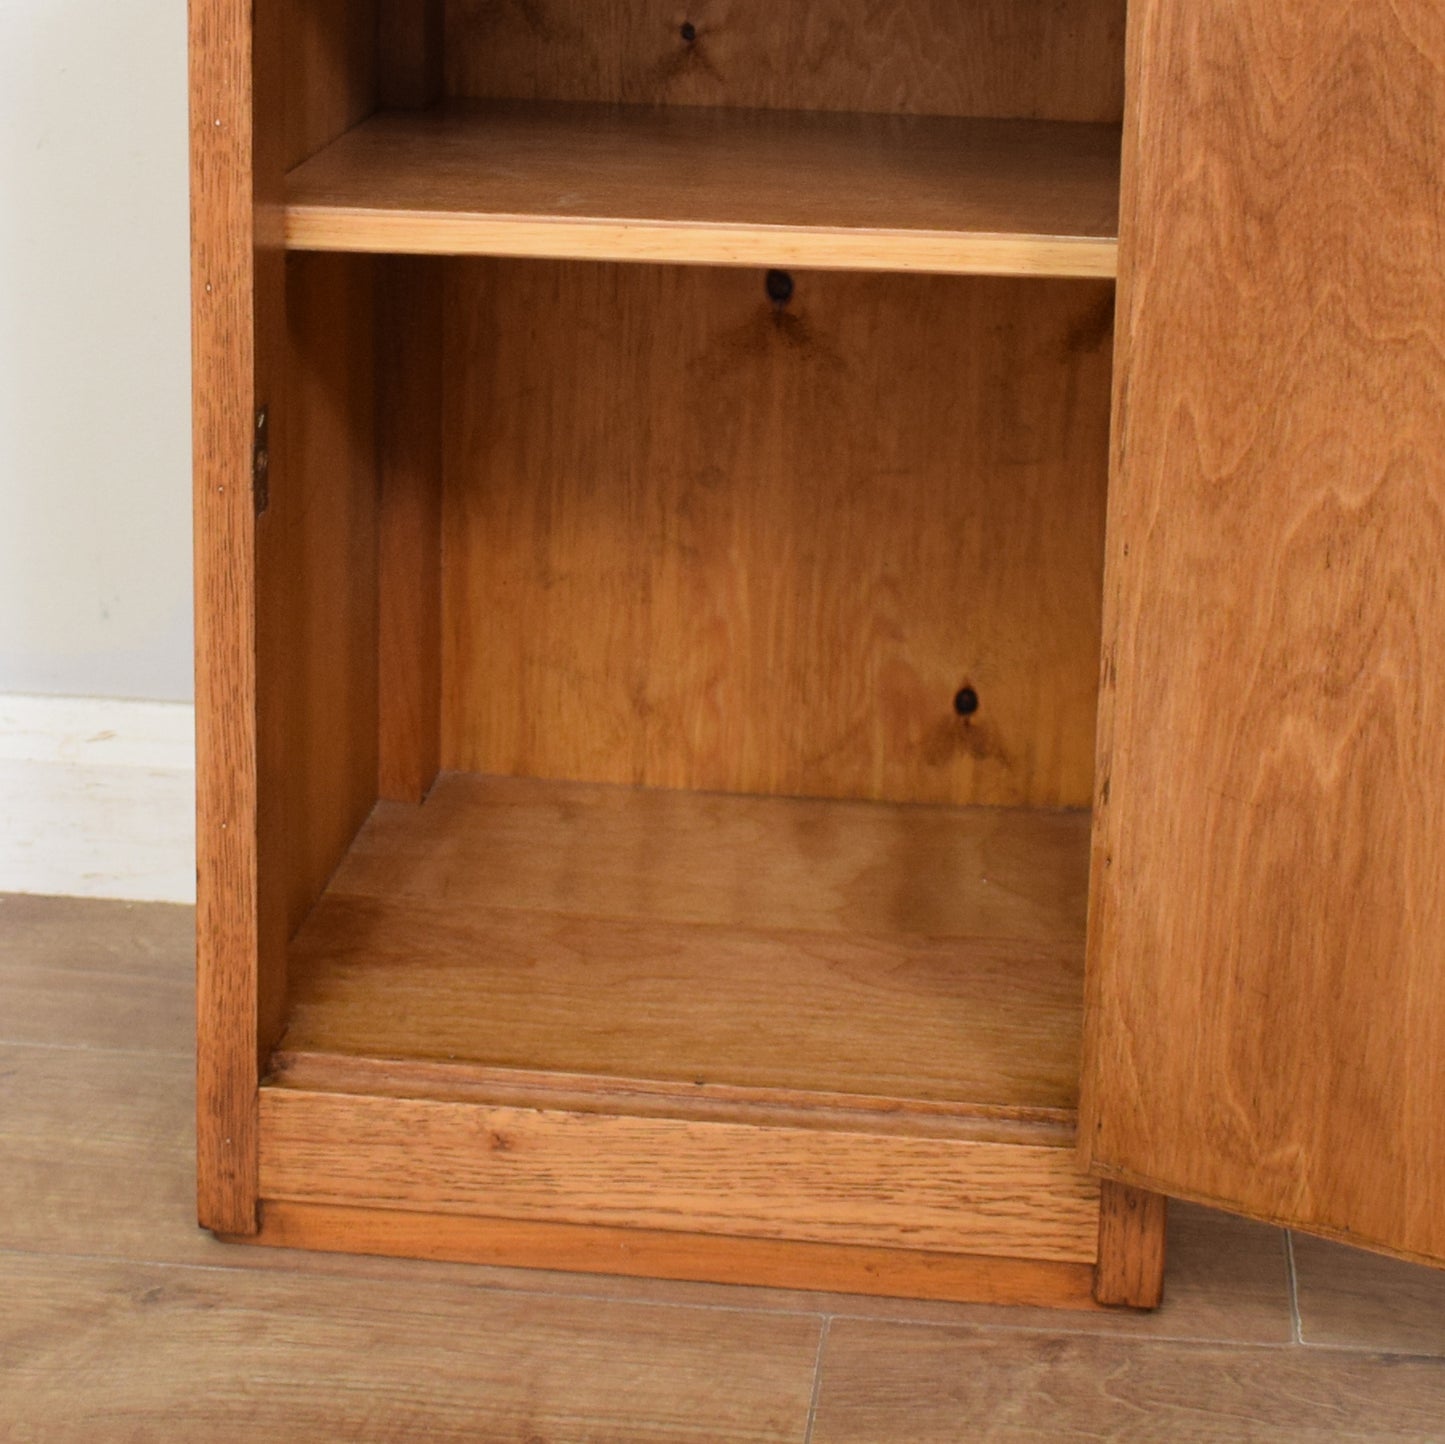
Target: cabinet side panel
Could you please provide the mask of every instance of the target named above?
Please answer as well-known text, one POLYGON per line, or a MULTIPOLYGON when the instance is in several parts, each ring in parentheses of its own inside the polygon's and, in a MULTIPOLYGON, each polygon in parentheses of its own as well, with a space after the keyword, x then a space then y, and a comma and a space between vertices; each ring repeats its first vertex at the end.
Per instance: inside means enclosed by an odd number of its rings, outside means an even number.
POLYGON ((380 261, 378 276, 377 431, 379 485, 379 792, 383 798, 420 802, 431 788, 440 764, 440 616, 442 339, 442 260, 397 255, 380 261))
POLYGON ((370 257, 299 254, 286 258, 286 375, 280 403, 273 406, 273 474, 269 507, 258 523, 258 638, 263 749, 263 912, 284 944, 299 927, 376 800, 378 674, 374 262, 370 257))
POLYGON ((253 233, 251 40, 248 5, 232 0, 199 0, 190 7, 192 219, 194 513, 195 541, 197 764, 197 1092, 198 1210, 202 1224, 229 1232, 255 1231, 258 939, 256 816, 256 730, 252 471, 256 354, 254 320, 258 302, 253 233))
POLYGON ((453 96, 1010 117, 1116 122, 1122 109, 1125 0, 812 0, 807 4, 780 5, 759 0, 575 0, 447 0, 447 88, 453 96))
POLYGON ((1115 467, 1110 503, 1101 739, 1086 1031, 1083 1144, 1096 1167, 1116 1177, 1391 1250, 1445 1259, 1445 667, 1445 285, 1445 193, 1440 184, 1440 137, 1445 131, 1445 12, 1430 0, 1364 5, 1348 0, 1135 0, 1131 12, 1115 467))
POLYGON ((786 305, 769 299, 762 270, 472 261, 452 265, 446 309, 443 766, 490 773, 732 792, 999 805, 1085 806, 1092 786, 1113 299, 1111 284, 799 272, 786 305))
POLYGON ((258 335, 270 362, 257 398, 269 406, 271 462, 268 505, 256 524, 259 898, 262 975, 259 1040, 263 1059, 284 1027, 286 943, 314 901, 375 798, 376 618, 373 262, 365 258, 286 257, 281 242, 282 190, 286 171, 370 113, 377 93, 377 14, 371 0, 314 0, 301 7, 278 0, 256 0, 255 15, 257 107, 256 188, 260 271, 276 303, 257 315, 258 335))

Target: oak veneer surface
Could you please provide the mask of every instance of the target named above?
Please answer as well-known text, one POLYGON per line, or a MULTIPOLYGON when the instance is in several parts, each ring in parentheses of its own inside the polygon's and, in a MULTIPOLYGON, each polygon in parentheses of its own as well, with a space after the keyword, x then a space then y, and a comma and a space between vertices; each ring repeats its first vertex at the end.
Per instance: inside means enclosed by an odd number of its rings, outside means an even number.
POLYGON ((260 1090, 260 1189, 264 1199, 659 1230, 1078 1263, 1093 1263, 1099 1244, 1099 1182, 1081 1170, 1069 1147, 900 1134, 863 1127, 759 1126, 755 1123, 531 1107, 489 1107, 445 1100, 321 1092, 272 1085, 260 1090))
POLYGON ((787 306, 768 300, 762 271, 463 259, 447 264, 443 536, 443 766, 464 771, 735 792, 971 804, 1087 806, 1092 792, 1113 305, 1111 284, 799 271, 787 306), (953 699, 966 684, 978 693, 978 711, 960 718, 953 699))
POLYGON ((696 0, 684 7, 670 0, 448 0, 446 7, 447 93, 464 97, 749 107, 1118 122, 1122 107, 1125 0, 859 0, 812 0, 808 5, 777 5, 768 0, 696 0))
MULTIPOLYGON (((307 750, 286 733, 293 709, 314 714, 306 699, 286 695, 292 679, 327 673, 330 615, 298 617, 294 610, 306 589, 293 575, 295 529, 284 523, 257 524, 252 463, 259 409, 270 411, 271 486, 280 498, 318 479, 293 476, 310 440, 336 421, 311 416, 293 436, 291 419, 318 395, 307 389, 317 373, 334 377, 349 348, 296 376, 281 222, 282 178, 288 169, 361 118, 374 104, 374 13, 365 1, 321 0, 302 9, 277 0, 198 0, 189 11, 192 216, 192 295, 197 694, 198 896, 198 1189, 202 1218, 214 1227, 241 1232, 255 1226, 254 1096, 259 1066, 283 1024, 285 944, 296 918, 337 858, 318 860, 334 810, 348 800, 343 776, 340 803, 324 779, 298 778, 307 750)), ((324 287, 301 307, 301 318, 339 320, 335 291, 324 287)), ((365 448, 365 431, 342 426, 344 445, 365 448)), ((326 775, 346 770, 331 755, 326 775)))
POLYGON ((1089 1264, 812 1243, 594 1225, 578 1225, 269 1200, 263 1207, 261 1232, 247 1241, 287 1248, 403 1256, 409 1258, 681 1280, 750 1284, 767 1278, 770 1289, 827 1290, 861 1296, 901 1296, 921 1300, 964 1300, 976 1303, 1093 1310, 1094 1270, 1089 1264))
POLYGON ((1118 203, 1119 132, 1107 125, 922 117, 493 102, 382 115, 364 122, 292 173, 287 183, 286 243, 299 249, 486 254, 1033 275, 1111 276, 1114 270, 1118 203))
POLYGON ((1076 1102, 1085 818, 1074 814, 922 809, 674 793, 445 775, 423 808, 381 803, 293 946, 287 1052, 466 1063, 541 1072, 845 1094, 1065 1112, 1076 1102))
POLYGON ((282 305, 279 260, 258 272, 252 166, 253 85, 250 5, 212 2, 189 10, 194 564, 197 733, 198 1032, 203 1044, 197 1072, 198 1198, 201 1219, 211 1226, 241 1233, 254 1227, 256 1148, 254 1104, 261 1054, 279 1030, 284 999, 283 952, 264 946, 258 904, 256 643, 252 463, 258 398, 279 359, 279 342, 255 328, 258 311, 274 317, 282 305))
POLYGON ((1111 523, 1083 1138, 1095 1162, 1123 1178, 1389 1249, 1445 1260, 1445 808, 1445 673, 1439 662, 1445 627, 1445 334, 1439 133, 1445 122, 1445 10, 1427 0, 1362 5, 1344 0, 1214 0, 1189 6, 1142 0, 1132 6, 1131 113, 1127 124, 1118 431, 1111 523))

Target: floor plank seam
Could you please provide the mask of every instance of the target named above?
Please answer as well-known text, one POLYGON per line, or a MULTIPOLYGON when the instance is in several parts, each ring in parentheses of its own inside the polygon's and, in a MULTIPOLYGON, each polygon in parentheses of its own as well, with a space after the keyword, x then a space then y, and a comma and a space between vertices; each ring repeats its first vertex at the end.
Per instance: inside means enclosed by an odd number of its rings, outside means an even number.
MULTIPOLYGON (((396 1277, 379 1277, 368 1269, 318 1268, 290 1262, 267 1265, 204 1262, 64 1251, 51 1248, 28 1249, 11 1244, 0 1246, 0 1256, 257 1277, 281 1277, 332 1278, 349 1282, 390 1283, 431 1288, 460 1288, 507 1298, 533 1299, 725 1313, 752 1317, 827 1318, 819 1309, 802 1306, 763 1307, 680 1300, 639 1298, 625 1294, 587 1293, 531 1287, 507 1288, 463 1278, 438 1278, 400 1274, 400 1267, 425 1267, 427 1260, 397 1260, 398 1270, 396 1277)), ((438 1267, 468 1268, 472 1265, 442 1263, 438 1267)), ((371 1256, 326 1255, 330 1257, 364 1259, 371 1256)), ((883 1315, 882 1322, 897 1322, 883 1315)), ((874 1319, 873 1314, 856 1317, 874 1319)))
POLYGON ((805 1422, 803 1444, 810 1444, 813 1436, 818 1406, 820 1399, 825 1350, 832 1320, 832 1315, 823 1315, 821 1321, 820 1331, 814 1366, 811 1395, 805 1422))
POLYGON ((48 1042, 0 1037, 0 1047, 83 1053, 113 1056, 145 1057, 175 1061, 194 1061, 194 1050, 165 1050, 120 1048, 101 1045, 48 1042))
MULTIPOLYGON (((276 1265, 141 1258, 118 1254, 68 1252, 51 1248, 29 1249, 12 1245, 0 1245, 0 1257, 8 1256, 145 1267, 192 1272, 343 1279, 355 1282, 393 1282, 430 1288, 464 1288, 518 1299, 545 1299, 761 1316, 801 1318, 816 1317, 830 1325, 835 1319, 921 1329, 1004 1335, 1107 1339, 1126 1344, 1162 1344, 1201 1347, 1230 1347, 1263 1351, 1295 1349, 1297 1341, 1240 1340, 1223 1336, 1147 1331, 1147 1317, 1140 1319, 1140 1332, 1104 1330, 1068 1322, 1065 1316, 1017 1324, 1006 1320, 932 1319, 901 1317, 895 1312, 840 1307, 831 1299, 827 1312, 804 1304, 775 1303, 767 1306, 643 1298, 621 1293, 559 1291, 538 1287, 503 1287, 462 1278, 440 1278, 415 1275, 379 1276, 366 1268, 316 1267, 301 1259, 276 1265)), ((1365 1346, 1321 1345, 1307 1347, 1374 1357, 1387 1352, 1365 1346)), ((1388 1354, 1392 1357, 1445 1362, 1437 1355, 1388 1354)), ((433 1265, 431 1260, 397 1260, 399 1266, 421 1268, 433 1265)), ((471 1265, 435 1262, 437 1268, 467 1268, 471 1265)), ((356 1255, 358 1262, 371 1256, 356 1255)), ((324 1255, 340 1259, 352 1256, 324 1255)))
POLYGON ((1302 1323, 1298 1295, 1298 1281, 1296 1261, 1293 1245, 1293 1234, 1291 1230, 1285 1229, 1283 1236, 1293 1340, 1296 1345, 1304 1345, 1302 1323))

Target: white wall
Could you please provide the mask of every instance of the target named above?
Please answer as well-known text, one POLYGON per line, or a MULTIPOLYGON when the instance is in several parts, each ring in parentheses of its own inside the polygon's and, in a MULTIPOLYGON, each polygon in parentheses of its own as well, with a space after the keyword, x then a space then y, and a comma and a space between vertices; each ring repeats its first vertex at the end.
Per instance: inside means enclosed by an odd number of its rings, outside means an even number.
POLYGON ((0 0, 0 691, 185 700, 191 693, 187 260, 188 244, 185 0, 0 0))

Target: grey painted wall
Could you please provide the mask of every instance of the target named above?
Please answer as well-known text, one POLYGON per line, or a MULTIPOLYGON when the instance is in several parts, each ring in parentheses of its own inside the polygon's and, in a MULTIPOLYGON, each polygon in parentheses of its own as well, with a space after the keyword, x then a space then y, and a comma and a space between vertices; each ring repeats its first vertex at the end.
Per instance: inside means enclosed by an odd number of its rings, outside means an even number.
POLYGON ((185 0, 0 0, 0 691, 181 700, 191 696, 191 614, 188 379, 188 245, 185 0))

